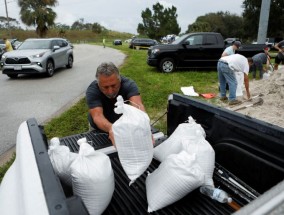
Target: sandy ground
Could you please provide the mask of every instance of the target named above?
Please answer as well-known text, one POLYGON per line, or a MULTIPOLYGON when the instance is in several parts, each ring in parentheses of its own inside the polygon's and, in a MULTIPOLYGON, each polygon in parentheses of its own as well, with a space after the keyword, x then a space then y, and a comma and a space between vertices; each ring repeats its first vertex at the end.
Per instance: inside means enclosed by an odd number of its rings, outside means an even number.
MULTIPOLYGON (((284 65, 277 70, 278 71, 273 71, 270 75, 268 79, 250 81, 250 92, 252 97, 261 94, 260 98, 264 99, 263 100, 263 104, 256 106, 248 107, 244 109, 236 111, 243 114, 272 124, 277 125, 284 128, 284 65)), ((225 103, 220 103, 220 106, 227 107, 229 106, 225 103)), ((243 95, 246 95, 245 90, 243 95)), ((240 98, 244 100, 246 98, 240 98)), ((247 103, 244 103, 243 106, 247 103)))

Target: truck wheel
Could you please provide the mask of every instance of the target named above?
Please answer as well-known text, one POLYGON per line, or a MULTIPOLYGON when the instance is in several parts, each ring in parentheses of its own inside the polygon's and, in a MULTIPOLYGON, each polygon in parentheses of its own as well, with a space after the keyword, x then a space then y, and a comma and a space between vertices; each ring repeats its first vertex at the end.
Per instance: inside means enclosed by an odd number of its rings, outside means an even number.
POLYGON ((68 57, 68 64, 65 66, 68 68, 72 68, 73 66, 73 58, 70 54, 68 57))
POLYGON ((18 74, 8 74, 7 76, 10 78, 14 79, 18 77, 18 74))
POLYGON ((52 77, 54 73, 54 65, 52 61, 53 60, 48 60, 46 66, 46 74, 48 77, 52 77))
POLYGON ((160 69, 162 72, 169 73, 174 71, 175 69, 175 61, 171 58, 167 58, 163 59, 160 63, 160 69))

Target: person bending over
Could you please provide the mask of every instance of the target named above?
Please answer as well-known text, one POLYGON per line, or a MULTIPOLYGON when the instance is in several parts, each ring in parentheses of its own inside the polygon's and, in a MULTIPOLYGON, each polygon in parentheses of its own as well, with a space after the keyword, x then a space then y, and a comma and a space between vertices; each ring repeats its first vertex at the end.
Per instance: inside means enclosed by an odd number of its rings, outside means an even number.
POLYGON ((239 54, 234 54, 232 55, 226 56, 219 59, 217 66, 219 83, 220 85, 220 100, 224 101, 225 100, 229 100, 229 105, 235 105, 241 103, 241 101, 237 100, 236 97, 237 82, 236 78, 235 73, 243 73, 244 77, 245 88, 247 93, 247 99, 251 98, 250 97, 249 84, 248 72, 249 74, 249 68, 253 63, 253 62, 252 58, 247 58, 239 54), (229 96, 227 99, 226 92, 226 83, 228 83, 229 87, 229 96))
POLYGON ((120 95, 123 97, 124 101, 128 101, 128 103, 138 108, 143 111, 146 111, 142 101, 139 90, 135 82, 132 80, 120 75, 118 68, 111 62, 104 62, 98 66, 96 73, 96 79, 91 83, 87 89, 86 94, 86 99, 89 110, 88 116, 88 120, 91 127, 101 132, 105 132, 109 134, 109 138, 114 146, 114 138, 112 130, 112 125, 121 115, 116 114, 114 111, 117 96, 120 95))

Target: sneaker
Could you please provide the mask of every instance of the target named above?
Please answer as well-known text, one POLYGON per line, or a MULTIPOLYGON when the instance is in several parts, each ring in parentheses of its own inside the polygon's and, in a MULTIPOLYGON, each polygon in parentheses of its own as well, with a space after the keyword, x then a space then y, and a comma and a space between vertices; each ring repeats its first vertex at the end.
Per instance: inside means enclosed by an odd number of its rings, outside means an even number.
POLYGON ((227 101, 229 99, 225 96, 219 98, 221 99, 219 100, 223 101, 227 101))
POLYGON ((230 102, 229 100, 229 105, 237 105, 242 103, 242 101, 238 100, 231 100, 230 102))

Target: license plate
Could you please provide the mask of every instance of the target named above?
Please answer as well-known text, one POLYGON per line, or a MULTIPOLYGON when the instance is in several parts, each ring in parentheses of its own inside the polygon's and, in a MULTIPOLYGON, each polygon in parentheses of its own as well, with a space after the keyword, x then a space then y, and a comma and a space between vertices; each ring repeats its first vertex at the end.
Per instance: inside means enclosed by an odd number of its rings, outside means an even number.
POLYGON ((21 70, 22 68, 22 66, 14 66, 14 70, 21 70))

